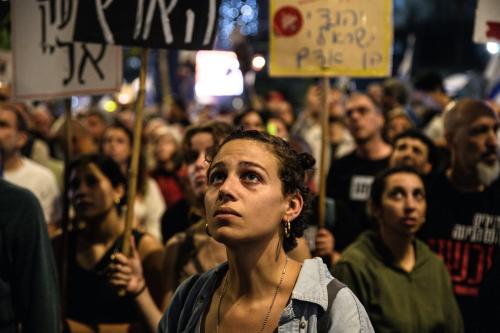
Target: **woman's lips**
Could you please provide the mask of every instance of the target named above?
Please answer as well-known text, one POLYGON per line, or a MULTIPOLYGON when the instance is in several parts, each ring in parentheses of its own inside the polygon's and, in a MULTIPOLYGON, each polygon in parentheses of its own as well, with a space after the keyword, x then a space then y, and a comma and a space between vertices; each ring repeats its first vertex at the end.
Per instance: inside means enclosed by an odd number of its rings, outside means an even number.
POLYGON ((241 217, 241 214, 240 214, 235 210, 231 208, 225 207, 221 207, 223 208, 219 208, 214 212, 213 217, 233 216, 241 217))

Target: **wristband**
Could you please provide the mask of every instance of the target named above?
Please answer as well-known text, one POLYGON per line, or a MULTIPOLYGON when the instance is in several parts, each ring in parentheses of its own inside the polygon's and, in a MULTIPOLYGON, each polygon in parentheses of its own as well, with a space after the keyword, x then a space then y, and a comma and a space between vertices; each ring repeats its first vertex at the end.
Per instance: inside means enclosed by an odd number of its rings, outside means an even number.
POLYGON ((148 284, 144 283, 144 286, 138 291, 134 293, 131 293, 131 296, 134 298, 136 298, 141 294, 147 289, 147 285, 148 284))

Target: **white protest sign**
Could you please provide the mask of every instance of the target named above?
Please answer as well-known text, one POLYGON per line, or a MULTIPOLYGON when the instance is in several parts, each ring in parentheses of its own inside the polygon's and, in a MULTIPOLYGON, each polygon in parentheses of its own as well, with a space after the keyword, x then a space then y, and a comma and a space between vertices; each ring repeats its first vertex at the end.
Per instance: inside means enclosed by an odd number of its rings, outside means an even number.
POLYGON ((2 50, 0 50, 0 86, 4 84, 8 85, 9 84, 11 83, 12 73, 12 55, 10 51, 2 50))
POLYGON ((13 94, 15 99, 38 99, 77 95, 103 94, 109 92, 118 90, 122 82, 122 70, 121 48, 105 45, 80 43, 72 41, 77 2, 69 0, 40 0, 38 1, 11 1, 12 19, 13 84, 13 94))
POLYGON ((272 0, 270 14, 270 76, 332 76, 377 77, 390 75, 392 55, 391 55, 393 35, 392 18, 392 0, 355 1, 347 0, 272 0))
POLYGON ((478 3, 475 22, 474 35, 473 40, 477 43, 482 43, 493 42, 500 43, 500 1, 496 0, 479 0, 478 3))

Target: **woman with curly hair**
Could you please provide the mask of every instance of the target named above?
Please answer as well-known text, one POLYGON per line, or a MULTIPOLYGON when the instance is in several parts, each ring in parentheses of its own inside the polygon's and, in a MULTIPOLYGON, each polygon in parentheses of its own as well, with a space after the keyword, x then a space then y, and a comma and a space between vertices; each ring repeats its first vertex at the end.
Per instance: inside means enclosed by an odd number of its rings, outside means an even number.
POLYGON ((304 182, 304 173, 314 165, 314 159, 308 154, 298 154, 282 139, 257 131, 237 131, 228 136, 209 159, 208 184, 205 194, 205 211, 207 233, 226 247, 228 262, 200 275, 196 275, 187 280, 178 288, 170 305, 159 326, 159 332, 273 332, 277 331, 300 332, 372 332, 371 324, 361 304, 348 288, 339 288, 335 297, 330 297, 330 283, 333 279, 320 258, 307 259, 302 263, 289 257, 287 253, 296 246, 298 237, 302 236, 305 225, 305 216, 310 205, 310 194, 304 182))

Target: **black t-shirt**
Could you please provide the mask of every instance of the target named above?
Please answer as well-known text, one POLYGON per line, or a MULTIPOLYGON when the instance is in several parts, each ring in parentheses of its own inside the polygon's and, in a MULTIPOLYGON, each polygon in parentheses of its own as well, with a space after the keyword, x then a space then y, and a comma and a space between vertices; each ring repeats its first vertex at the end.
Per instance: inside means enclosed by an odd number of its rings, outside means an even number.
POLYGON ((372 226, 366 213, 366 203, 370 194, 371 185, 376 174, 385 169, 388 165, 389 157, 378 160, 370 160, 361 158, 354 152, 338 160, 333 161, 327 179, 327 196, 332 197, 335 201, 335 224, 333 229, 336 241, 336 249, 340 251, 354 241, 361 232, 372 226))
POLYGON ((482 192, 462 192, 455 189, 449 181, 445 174, 439 174, 433 182, 427 192, 427 219, 420 235, 436 253, 442 257, 449 270, 452 279, 453 289, 462 312, 466 331, 475 331, 476 327, 480 324, 477 320, 478 298, 480 286, 494 259, 497 254, 500 243, 500 182, 498 181, 482 192))

